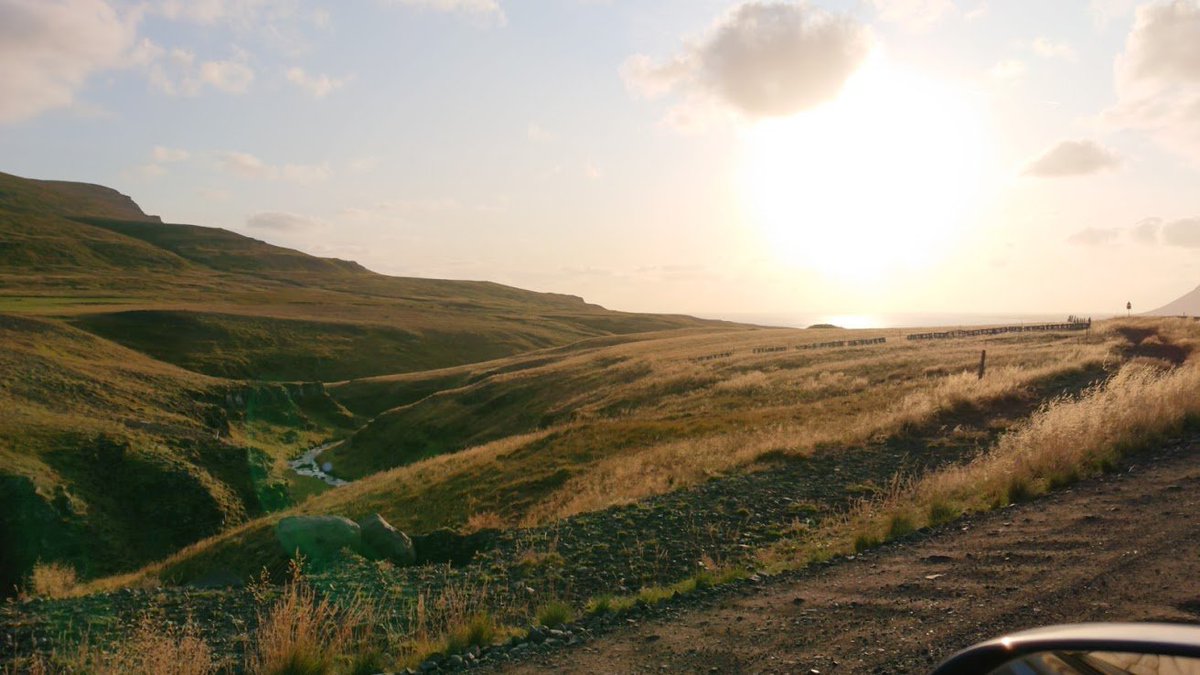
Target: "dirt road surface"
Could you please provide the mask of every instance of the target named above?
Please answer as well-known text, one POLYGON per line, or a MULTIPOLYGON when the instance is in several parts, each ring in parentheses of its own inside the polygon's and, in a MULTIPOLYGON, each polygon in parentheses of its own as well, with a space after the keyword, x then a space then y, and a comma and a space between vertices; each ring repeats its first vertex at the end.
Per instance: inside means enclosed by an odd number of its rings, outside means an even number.
POLYGON ((1162 621, 1200 623, 1200 442, 1193 441, 1138 455, 1120 470, 1032 502, 972 517, 934 532, 829 565, 764 581, 756 586, 612 632, 582 645, 514 664, 515 672, 647 673, 652 672, 802 673, 923 673, 952 652, 998 634, 1044 625, 1085 621, 1162 621))

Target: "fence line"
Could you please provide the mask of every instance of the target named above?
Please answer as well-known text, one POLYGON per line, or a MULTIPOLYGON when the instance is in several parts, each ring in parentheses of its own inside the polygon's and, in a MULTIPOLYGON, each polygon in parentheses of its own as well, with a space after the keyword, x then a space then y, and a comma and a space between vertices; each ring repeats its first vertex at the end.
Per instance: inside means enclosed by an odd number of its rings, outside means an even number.
POLYGON ((733 355, 733 351, 727 351, 725 352, 715 353, 692 358, 691 360, 695 362, 704 362, 722 358, 726 358, 733 355))
MULTIPOLYGON (((800 344, 790 349, 801 350, 806 350, 824 348, 871 345, 886 343, 886 337, 877 337, 816 343, 800 344)), ((727 351, 694 357, 689 360, 699 363, 733 356, 734 351, 727 351)), ((756 347, 751 350, 753 354, 779 353, 789 351, 789 346, 768 346, 766 347, 756 347)))
POLYGON ((960 338, 987 335, 995 335, 1009 333, 1083 330, 1090 328, 1091 322, 1082 322, 1041 324, 995 327, 965 330, 960 329, 951 331, 907 334, 907 340, 927 340, 960 338))
MULTIPOLYGON (((947 339, 1011 333, 1057 331, 1076 331, 1090 328, 1091 320, 1083 322, 1055 323, 994 327, 964 330, 960 329, 950 331, 919 333, 910 334, 905 337, 909 340, 924 340, 947 339)), ((872 345, 886 343, 887 337, 876 337, 801 344, 791 348, 797 350, 805 350, 872 345)), ((735 351, 726 351, 691 358, 690 360, 697 363, 732 357, 735 351)), ((753 347, 752 354, 782 353, 789 350, 788 346, 753 347)))

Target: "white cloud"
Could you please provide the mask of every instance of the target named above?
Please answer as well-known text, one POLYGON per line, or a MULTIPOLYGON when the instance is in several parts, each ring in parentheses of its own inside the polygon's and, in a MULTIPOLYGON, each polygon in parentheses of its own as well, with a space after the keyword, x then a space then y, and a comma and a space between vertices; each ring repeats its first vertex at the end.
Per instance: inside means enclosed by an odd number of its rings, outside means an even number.
POLYGON ((1200 217, 1191 217, 1168 222, 1162 225, 1162 239, 1164 243, 1175 246, 1187 248, 1200 248, 1200 217))
POLYGON ((174 96, 197 96, 206 85, 225 92, 238 94, 247 92, 255 76, 253 70, 244 63, 245 53, 237 52, 232 60, 205 61, 198 64, 195 53, 186 49, 174 48, 168 51, 146 39, 139 46, 135 52, 139 61, 145 65, 148 79, 153 86, 166 94, 174 96))
POLYGON ((558 136, 555 132, 548 130, 536 123, 530 123, 527 129, 527 138, 536 143, 545 143, 557 140, 558 136))
POLYGON ((243 63, 225 60, 226 61, 211 61, 201 64, 199 73, 201 81, 223 91, 230 93, 245 93, 254 79, 254 72, 243 63))
POLYGON ((281 166, 270 165, 254 155, 244 152, 231 151, 220 154, 219 161, 221 168, 229 173, 242 178, 264 180, 280 180, 305 185, 309 185, 322 182, 332 177, 332 169, 326 164, 285 164, 281 166))
POLYGON ((241 39, 252 40, 256 46, 277 51, 294 58, 311 50, 311 43, 308 34, 313 29, 321 30, 330 24, 329 10, 305 8, 303 0, 154 0, 150 2, 143 1, 146 10, 171 21, 195 23, 206 28, 220 27, 234 31, 241 39))
MULTIPOLYGON (((876 12, 878 19, 884 22, 900 24, 912 30, 921 31, 929 29, 943 18, 956 12, 956 8, 952 0, 869 0, 868 4, 872 6, 876 12)), ((979 12, 979 8, 973 11, 979 12)))
POLYGON ((1137 129, 1145 132, 1164 148, 1200 163, 1200 0, 1173 0, 1142 5, 1137 9, 1134 24, 1127 38, 1124 51, 1116 58, 1115 82, 1119 102, 1104 114, 1104 120, 1113 127, 1137 129))
POLYGON ((139 165, 135 167, 128 173, 141 178, 156 178, 166 173, 166 168, 159 164, 151 162, 139 165))
POLYGON ((231 151, 223 153, 220 157, 221 167, 228 172, 243 178, 274 178, 277 174, 277 170, 270 166, 254 155, 242 152, 231 151))
POLYGON ((1007 59, 997 63, 989 70, 989 74, 995 79, 1004 82, 1014 82, 1023 78, 1027 70, 1025 63, 1017 59, 1007 59))
POLYGON ((1067 240, 1069 243, 1092 246, 1110 244, 1115 242, 1119 235, 1119 230, 1115 228, 1096 228, 1088 227, 1069 236, 1067 240))
POLYGON ((1056 58, 1074 62, 1078 60, 1078 54, 1072 46, 1064 42, 1056 42, 1044 37, 1038 37, 1030 44, 1030 48, 1035 54, 1048 59, 1056 58))
POLYGON ((1120 165, 1121 159, 1116 153, 1090 140, 1064 141, 1059 143, 1028 165, 1023 174, 1041 177, 1055 177, 1085 175, 1115 168, 1120 165))
POLYGON ((293 67, 288 70, 286 76, 288 81, 300 87, 316 98, 322 98, 344 85, 345 79, 333 78, 325 74, 318 75, 310 74, 300 67, 293 67))
POLYGON ((168 19, 178 21, 188 21, 204 25, 210 25, 222 22, 231 23, 241 27, 248 27, 255 24, 275 21, 296 16, 298 12, 297 0, 162 0, 152 6, 152 10, 168 19))
POLYGON ((1200 83, 1200 5, 1194 0, 1173 0, 1165 3, 1150 3, 1138 8, 1134 25, 1127 39, 1125 52, 1118 57, 1117 69, 1125 87, 1144 83, 1173 84, 1181 82, 1200 83))
POLYGON ((371 173, 381 165, 382 161, 378 157, 368 156, 354 159, 347 164, 347 169, 352 173, 361 175, 371 173))
POLYGON ((507 20, 505 15, 497 0, 383 0, 389 4, 407 6, 421 9, 445 12, 455 12, 482 17, 499 25, 504 25, 507 20))
POLYGON ((835 98, 848 78, 862 64, 872 46, 871 32, 847 16, 835 15, 807 5, 776 2, 746 2, 725 13, 702 38, 686 42, 682 52, 662 63, 640 54, 628 58, 620 71, 630 91, 649 98, 673 92, 683 95, 686 106, 711 100, 750 117, 785 116, 807 109, 835 98))
POLYGON ((155 162, 160 162, 167 163, 184 161, 190 157, 190 153, 184 149, 171 148, 159 145, 154 147, 151 154, 152 158, 155 162))
POLYGON ((190 157, 190 153, 185 150, 166 147, 160 145, 154 147, 150 153, 151 161, 136 167, 131 171, 133 175, 144 178, 152 178, 160 176, 166 173, 167 169, 163 164, 174 163, 184 161, 190 157))
POLYGON ((981 2, 975 7, 968 11, 963 15, 965 20, 970 21, 976 21, 986 16, 989 11, 989 5, 986 0, 981 2))
POLYGON ((1163 222, 1161 218, 1154 217, 1150 217, 1141 220, 1131 228, 1132 235, 1135 240, 1141 243, 1150 244, 1155 244, 1159 242, 1159 237, 1163 222))
POLYGON ((319 222, 303 216, 284 212, 259 212, 247 218, 246 226, 250 228, 280 231, 299 231, 316 229, 322 226, 319 222))
POLYGON ((233 195, 227 190, 216 188, 198 188, 195 193, 207 200, 217 202, 227 202, 233 195))
POLYGON ((303 164, 285 164, 279 171, 279 176, 282 180, 303 185, 309 185, 323 182, 331 177, 332 171, 328 165, 324 164, 317 165, 303 164))
POLYGON ((0 0, 0 123, 10 123, 29 119, 45 111, 70 105, 87 78, 96 71, 123 66, 136 39, 136 13, 123 17, 104 0, 0 0))
POLYGON ((1106 25, 1116 20, 1123 18, 1132 12, 1138 0, 1091 0, 1090 7, 1090 11, 1096 23, 1102 26, 1106 25))

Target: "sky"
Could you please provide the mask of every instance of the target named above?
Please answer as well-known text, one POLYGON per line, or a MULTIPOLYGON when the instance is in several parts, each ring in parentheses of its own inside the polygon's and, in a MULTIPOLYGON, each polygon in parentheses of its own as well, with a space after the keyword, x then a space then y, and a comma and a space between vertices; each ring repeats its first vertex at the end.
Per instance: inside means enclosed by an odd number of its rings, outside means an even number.
POLYGON ((847 0, 736 3, 705 0, 356 0, 328 4, 295 0, 0 0, 0 171, 35 178, 75 180, 113 186, 167 221, 220 227, 318 255, 353 259, 382 274, 495 281, 533 290, 570 293, 614 309, 705 314, 944 312, 1100 313, 1155 308, 1200 285, 1200 0, 847 0))

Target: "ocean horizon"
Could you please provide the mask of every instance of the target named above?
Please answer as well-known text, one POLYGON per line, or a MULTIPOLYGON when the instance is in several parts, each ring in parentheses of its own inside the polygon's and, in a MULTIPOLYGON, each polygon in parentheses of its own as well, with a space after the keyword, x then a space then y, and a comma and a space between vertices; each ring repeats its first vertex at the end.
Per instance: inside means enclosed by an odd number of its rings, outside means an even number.
MULTIPOLYGON (((868 313, 748 313, 735 312, 729 313, 696 314, 701 318, 725 320, 764 326, 803 328, 819 324, 830 324, 849 329, 930 328, 938 327, 953 328, 970 326, 1003 325, 1066 322, 1073 313, 938 313, 934 312, 868 313)), ((1110 313, 1075 313, 1074 316, 1096 319, 1110 318, 1117 315, 1110 313)))

